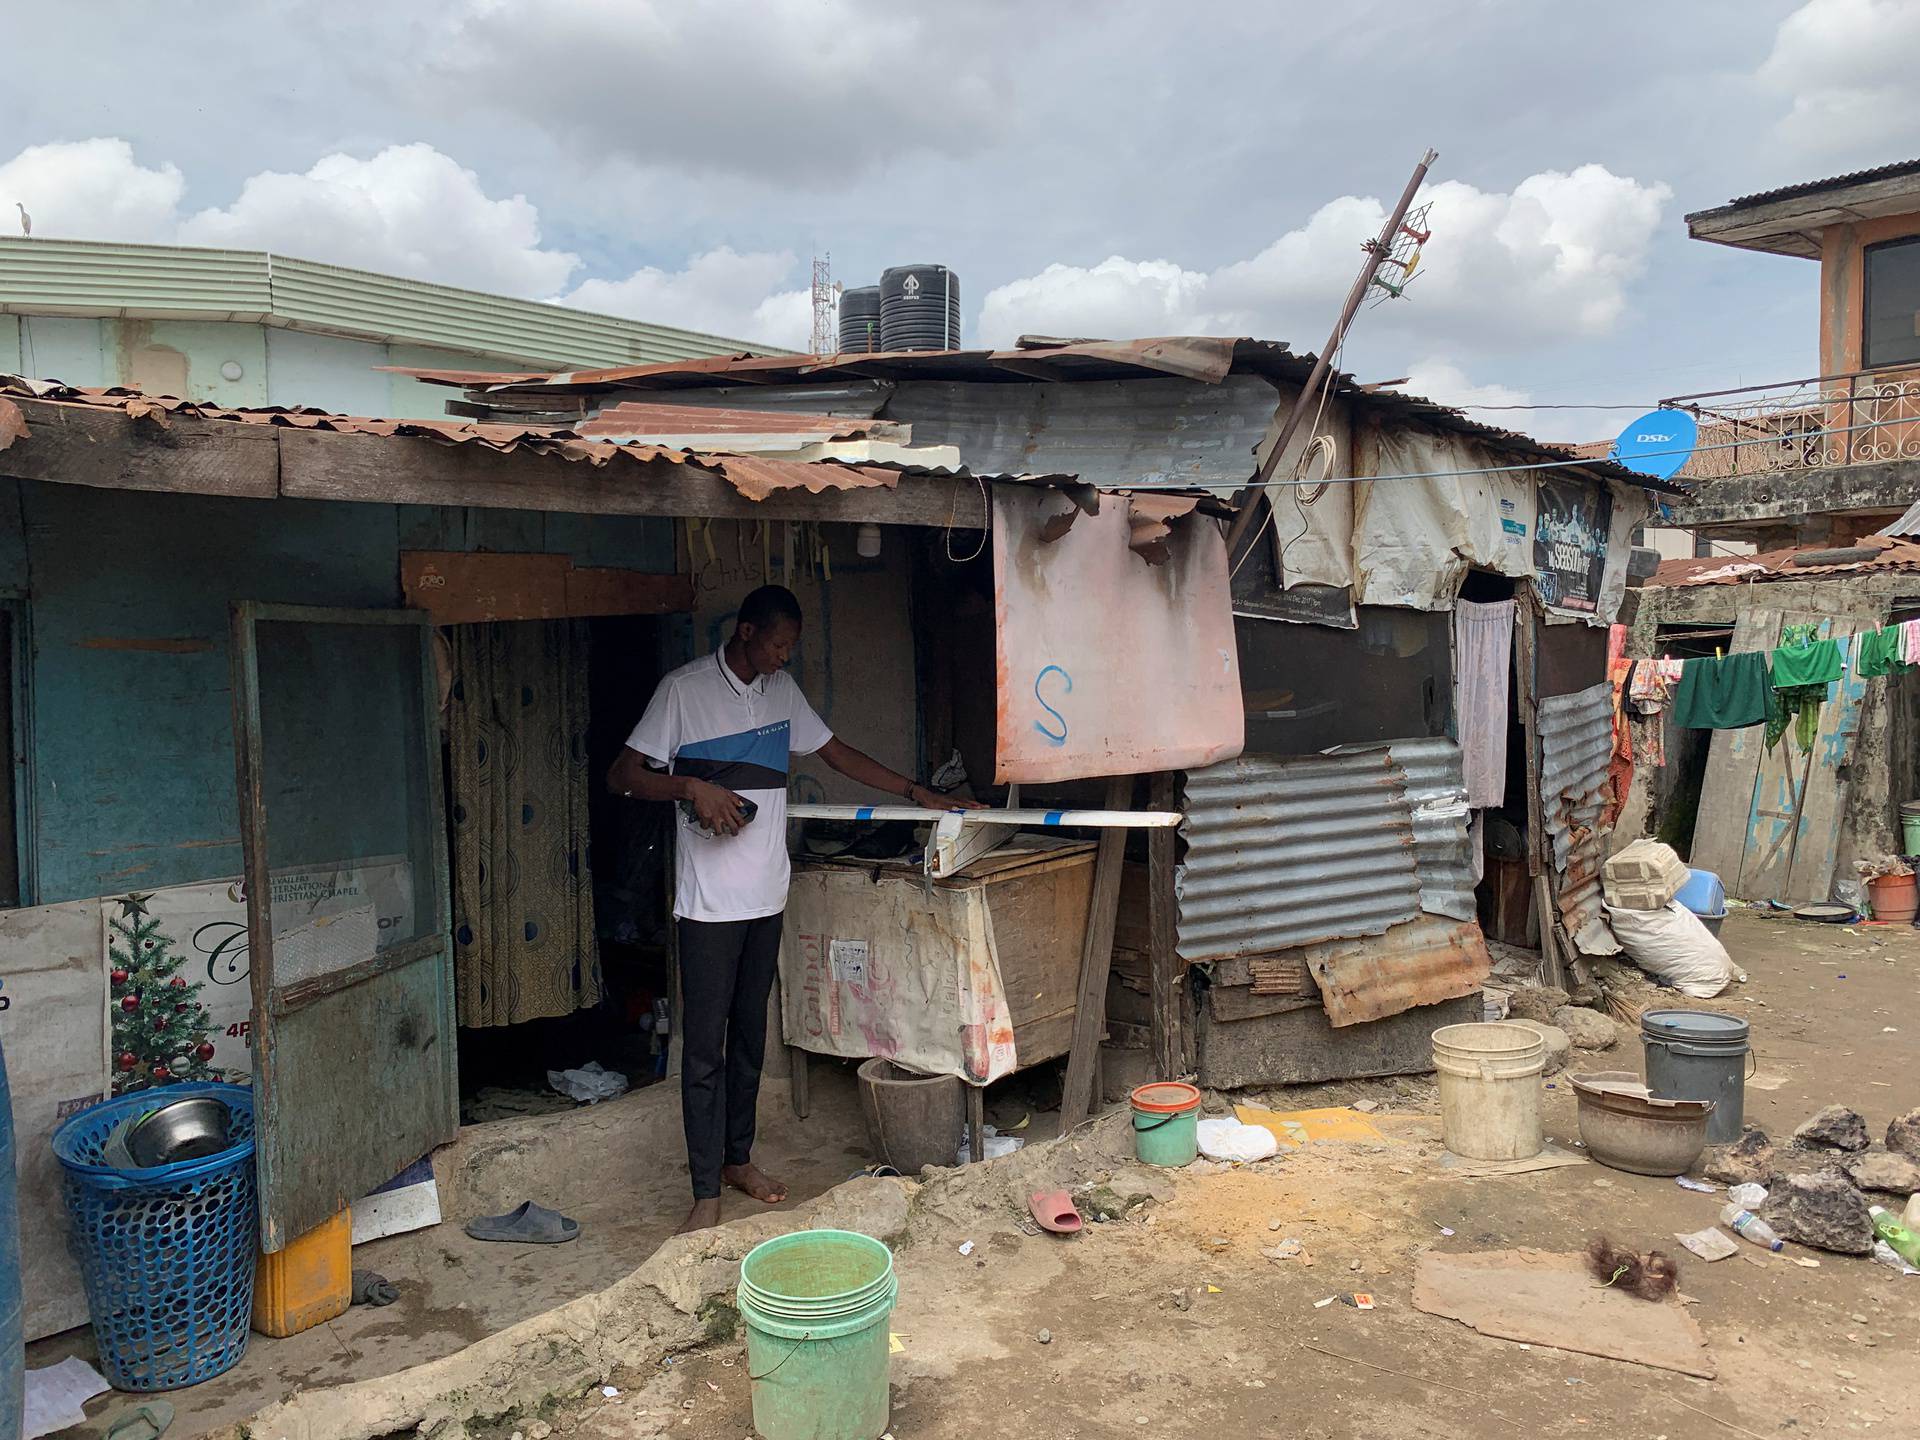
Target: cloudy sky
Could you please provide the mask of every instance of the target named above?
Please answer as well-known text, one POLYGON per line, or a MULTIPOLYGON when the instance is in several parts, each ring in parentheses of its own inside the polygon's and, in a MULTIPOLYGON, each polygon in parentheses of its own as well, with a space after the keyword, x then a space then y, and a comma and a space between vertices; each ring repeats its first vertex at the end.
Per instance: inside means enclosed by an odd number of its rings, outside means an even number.
MULTIPOLYGON (((9 78, 0 91, 0 225, 24 203, 38 234, 257 248, 564 303, 773 344, 805 347, 810 256, 830 250, 836 279, 870 284, 885 264, 937 259, 961 276, 968 342, 1007 343, 1019 334, 1255 334, 1317 349, 1372 233, 1424 147, 1441 151, 1426 193, 1434 236, 1408 299, 1363 312, 1344 359, 1365 380, 1412 375, 1413 387, 1460 404, 1643 404, 1673 393, 1812 375, 1815 365, 1814 266, 1688 242, 1681 216, 1743 193, 1920 155, 1920 0, 1630 0, 1581 7, 1519 0, 1226 0, 900 4, 879 0, 438 0, 263 4, 178 22, 120 0, 27 9, 8 20, 9 78)), ((1553 439, 1612 434, 1620 416, 1550 409, 1503 417, 1553 439)))

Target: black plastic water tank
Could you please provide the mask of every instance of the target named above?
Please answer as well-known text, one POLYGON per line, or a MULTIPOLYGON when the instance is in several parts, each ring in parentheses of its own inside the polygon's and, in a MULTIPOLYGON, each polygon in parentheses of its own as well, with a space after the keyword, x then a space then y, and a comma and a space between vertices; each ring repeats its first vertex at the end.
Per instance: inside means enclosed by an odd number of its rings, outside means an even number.
POLYGON ((838 350, 843 353, 867 353, 881 350, 881 294, 879 286, 866 286, 844 290, 840 296, 838 312, 838 350))
POLYGON ((880 283, 880 335, 882 348, 887 351, 960 349, 961 340, 959 279, 944 265, 922 264, 889 268, 883 272, 880 283))

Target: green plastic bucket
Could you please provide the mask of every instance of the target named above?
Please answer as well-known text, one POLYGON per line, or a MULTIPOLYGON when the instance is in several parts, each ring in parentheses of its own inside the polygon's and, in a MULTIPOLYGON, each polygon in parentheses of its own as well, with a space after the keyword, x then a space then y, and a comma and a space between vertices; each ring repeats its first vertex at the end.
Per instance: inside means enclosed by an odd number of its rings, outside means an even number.
POLYGON ((889 1320, 898 1290, 890 1250, 872 1237, 838 1230, 810 1230, 779 1236, 756 1247, 742 1262, 736 1302, 747 1329, 747 1360, 754 1427, 763 1440, 875 1440, 889 1428, 889 1320))
POLYGON ((1907 801, 1900 804, 1900 814, 1904 841, 1903 852, 1910 857, 1920 857, 1920 801, 1907 801))
POLYGON ((1172 1168, 1187 1166, 1197 1158, 1197 1121, 1202 1098, 1198 1089, 1183 1082, 1153 1082, 1131 1091, 1136 1157, 1143 1163, 1172 1168))

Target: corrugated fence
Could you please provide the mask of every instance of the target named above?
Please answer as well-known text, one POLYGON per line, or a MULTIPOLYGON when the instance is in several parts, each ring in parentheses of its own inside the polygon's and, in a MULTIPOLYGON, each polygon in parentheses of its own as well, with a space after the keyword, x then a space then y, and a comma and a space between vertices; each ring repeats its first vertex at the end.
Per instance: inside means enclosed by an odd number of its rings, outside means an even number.
POLYGON ((1602 909, 1601 869, 1605 856, 1599 825, 1604 808, 1612 741, 1612 701, 1610 684, 1604 682, 1571 694, 1541 699, 1536 720, 1542 750, 1541 779, 1542 812, 1551 849, 1557 904, 1565 928, 1583 954, 1604 955, 1620 953, 1602 909))

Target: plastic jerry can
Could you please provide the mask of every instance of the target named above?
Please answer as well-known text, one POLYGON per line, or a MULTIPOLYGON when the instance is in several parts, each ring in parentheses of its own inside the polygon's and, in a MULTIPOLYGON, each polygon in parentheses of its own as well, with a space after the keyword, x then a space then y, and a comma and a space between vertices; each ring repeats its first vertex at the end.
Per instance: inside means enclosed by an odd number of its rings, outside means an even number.
POLYGON ((275 1254, 262 1254, 257 1261, 252 1321, 253 1329, 271 1337, 287 1337, 345 1314, 351 1303, 351 1255, 352 1222, 350 1209, 343 1209, 338 1215, 302 1235, 275 1254))

